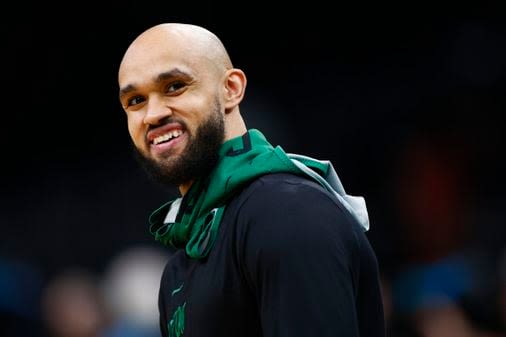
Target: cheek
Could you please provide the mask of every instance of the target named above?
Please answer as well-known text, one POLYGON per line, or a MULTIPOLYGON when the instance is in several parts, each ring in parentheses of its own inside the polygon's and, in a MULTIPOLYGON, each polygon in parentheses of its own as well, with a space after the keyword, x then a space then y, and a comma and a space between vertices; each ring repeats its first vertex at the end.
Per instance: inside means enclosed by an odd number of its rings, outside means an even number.
POLYGON ((144 132, 142 126, 143 124, 135 119, 130 117, 128 117, 128 130, 131 138, 135 145, 140 149, 141 149, 145 146, 145 142, 144 141, 145 137, 144 132))

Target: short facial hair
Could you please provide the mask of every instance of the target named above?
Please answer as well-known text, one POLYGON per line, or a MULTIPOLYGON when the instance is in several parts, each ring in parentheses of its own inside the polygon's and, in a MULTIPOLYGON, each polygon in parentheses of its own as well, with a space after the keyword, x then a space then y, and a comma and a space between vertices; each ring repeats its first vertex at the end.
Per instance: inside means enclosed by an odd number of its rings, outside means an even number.
POLYGON ((165 186, 178 186, 189 182, 200 177, 207 176, 217 164, 219 157, 219 150, 224 140, 225 131, 224 126, 224 119, 221 113, 221 104, 216 100, 210 116, 199 125, 194 135, 187 134, 188 138, 188 142, 185 149, 175 161, 169 163, 163 161, 159 162, 144 155, 133 145, 134 156, 141 166, 146 172, 151 179, 165 186))

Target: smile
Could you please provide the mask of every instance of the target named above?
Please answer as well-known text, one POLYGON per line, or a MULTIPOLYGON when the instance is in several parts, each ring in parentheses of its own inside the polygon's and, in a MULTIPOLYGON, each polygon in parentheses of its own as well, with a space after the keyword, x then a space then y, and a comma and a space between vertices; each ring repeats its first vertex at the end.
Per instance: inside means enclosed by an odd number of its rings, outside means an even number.
POLYGON ((156 145, 167 142, 171 141, 173 139, 177 138, 183 134, 183 131, 181 130, 172 130, 167 133, 157 137, 153 139, 152 144, 156 145))

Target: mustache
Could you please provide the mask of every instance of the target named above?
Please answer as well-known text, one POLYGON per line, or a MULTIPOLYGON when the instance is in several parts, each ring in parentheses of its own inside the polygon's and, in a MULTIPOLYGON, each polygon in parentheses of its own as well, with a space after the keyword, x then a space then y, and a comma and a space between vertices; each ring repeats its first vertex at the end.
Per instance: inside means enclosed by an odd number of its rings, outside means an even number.
POLYGON ((157 123, 159 124, 149 125, 147 132, 157 128, 168 124, 175 123, 182 125, 184 129, 187 129, 187 127, 186 123, 182 120, 181 119, 170 116, 169 116, 162 119, 157 123))
POLYGON ((188 132, 188 128, 186 122, 178 118, 175 118, 171 116, 169 116, 160 120, 159 123, 155 124, 150 124, 145 132, 144 137, 145 141, 148 142, 148 134, 153 130, 165 126, 163 125, 173 124, 177 124, 181 125, 183 131, 188 132))

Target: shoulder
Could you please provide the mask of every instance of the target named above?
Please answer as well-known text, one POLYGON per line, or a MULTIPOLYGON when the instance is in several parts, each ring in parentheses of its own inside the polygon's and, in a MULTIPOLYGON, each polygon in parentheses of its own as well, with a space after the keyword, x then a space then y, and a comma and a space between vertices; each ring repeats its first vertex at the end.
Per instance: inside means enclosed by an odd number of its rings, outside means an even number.
POLYGON ((329 220, 347 222, 353 222, 354 220, 347 212, 344 206, 332 195, 316 182, 310 179, 292 174, 282 173, 270 174, 260 177, 248 186, 241 194, 238 201, 239 213, 242 217, 253 218, 272 218, 278 214, 287 217, 294 215, 308 217, 315 221, 326 215, 330 216, 329 220))
POLYGON ((306 209, 314 203, 314 199, 324 199, 330 201, 334 207, 339 207, 339 203, 334 203, 333 197, 321 186, 313 180, 297 175, 286 173, 277 173, 275 174, 269 174, 262 176, 251 183, 239 196, 242 209, 253 209, 258 206, 263 207, 272 208, 273 210, 287 207, 302 206, 306 209))
POLYGON ((309 179, 288 174, 270 174, 258 179, 245 189, 236 201, 234 215, 229 219, 234 238, 231 242, 237 260, 251 284, 260 284, 261 275, 277 275, 282 272, 288 275, 299 275, 302 280, 306 276, 298 274, 303 270, 307 271, 312 270, 311 275, 319 275, 334 280, 339 280, 344 277, 348 280, 354 280, 359 271, 363 254, 368 248, 367 239, 361 228, 334 196, 331 195, 318 184, 309 179))
POLYGON ((236 229, 241 232, 247 247, 262 245, 262 249, 287 250, 299 250, 302 246, 306 249, 311 247, 317 250, 329 248, 333 249, 337 248, 343 252, 351 250, 356 245, 358 225, 336 198, 335 198, 316 182, 306 178, 290 174, 270 174, 261 177, 249 185, 239 196, 236 223, 236 229))

